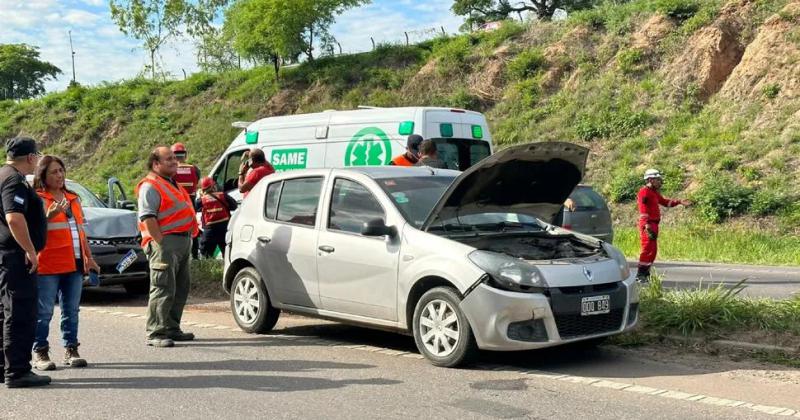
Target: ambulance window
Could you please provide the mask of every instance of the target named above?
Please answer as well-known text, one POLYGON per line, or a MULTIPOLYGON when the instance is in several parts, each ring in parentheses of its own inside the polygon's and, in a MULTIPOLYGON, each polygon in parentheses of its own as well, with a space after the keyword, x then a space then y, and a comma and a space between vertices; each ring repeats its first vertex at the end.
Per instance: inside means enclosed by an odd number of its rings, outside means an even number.
POLYGON ((227 156, 224 163, 220 168, 218 173, 215 174, 214 178, 217 184, 218 185, 222 185, 224 191, 229 191, 238 189, 238 180, 239 170, 242 160, 242 156, 245 150, 240 150, 232 153, 227 156))

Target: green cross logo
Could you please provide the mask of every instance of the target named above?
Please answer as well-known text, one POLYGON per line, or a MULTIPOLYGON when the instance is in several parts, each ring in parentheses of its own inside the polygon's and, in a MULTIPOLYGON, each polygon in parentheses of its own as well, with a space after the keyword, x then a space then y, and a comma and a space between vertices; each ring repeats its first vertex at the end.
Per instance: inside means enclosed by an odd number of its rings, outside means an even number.
POLYGON ((356 133, 350 141, 346 150, 344 163, 346 167, 353 166, 369 166, 388 165, 391 161, 391 143, 389 138, 384 131, 376 127, 367 127, 356 133))

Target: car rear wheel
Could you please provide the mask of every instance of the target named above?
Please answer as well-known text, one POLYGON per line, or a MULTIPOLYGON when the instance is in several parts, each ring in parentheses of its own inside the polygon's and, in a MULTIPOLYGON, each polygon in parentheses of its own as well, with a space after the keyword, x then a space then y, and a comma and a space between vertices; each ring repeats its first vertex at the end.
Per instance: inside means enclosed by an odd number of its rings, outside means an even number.
POLYGON ((254 268, 248 267, 238 272, 231 287, 231 308, 235 321, 244 332, 261 334, 266 333, 273 329, 277 322, 281 311, 273 307, 261 277, 254 268))
POLYGON ((435 366, 452 367, 467 363, 474 358, 478 350, 473 333, 466 317, 460 309, 461 296, 453 289, 448 287, 440 287, 429 290, 421 297, 416 306, 413 317, 413 333, 417 347, 422 354, 435 366))

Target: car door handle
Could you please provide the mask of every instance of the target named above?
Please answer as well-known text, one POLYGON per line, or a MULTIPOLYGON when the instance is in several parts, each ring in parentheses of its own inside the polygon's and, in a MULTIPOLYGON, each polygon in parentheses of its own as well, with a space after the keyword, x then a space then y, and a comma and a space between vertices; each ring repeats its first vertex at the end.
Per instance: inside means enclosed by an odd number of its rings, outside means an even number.
POLYGON ((319 250, 326 253, 333 253, 335 250, 335 248, 331 246, 324 245, 318 247, 319 250))
POLYGON ((267 244, 271 242, 271 238, 270 238, 266 236, 261 236, 256 239, 263 244, 267 244))

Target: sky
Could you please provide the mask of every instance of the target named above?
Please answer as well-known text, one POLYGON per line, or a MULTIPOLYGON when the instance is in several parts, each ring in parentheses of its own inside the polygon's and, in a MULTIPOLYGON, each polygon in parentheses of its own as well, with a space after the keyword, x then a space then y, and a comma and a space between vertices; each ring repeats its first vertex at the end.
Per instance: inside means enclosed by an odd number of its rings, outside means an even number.
MULTIPOLYGON (((75 55, 76 80, 83 85, 95 85, 104 81, 112 82, 135 77, 142 72, 148 59, 139 42, 122 34, 111 19, 107 0, 0 0, 0 44, 23 43, 39 47, 42 59, 59 67, 64 72, 54 81, 48 81, 45 85, 48 91, 63 90, 72 78, 69 35, 71 31, 75 55)), ((450 12, 451 0, 374 0, 371 4, 347 11, 339 17, 331 30, 345 53, 367 51, 372 48, 371 35, 377 43, 388 42, 397 43, 405 42, 404 32, 408 31, 411 41, 429 38, 434 30, 456 33, 463 20, 450 12)), ((188 75, 197 71, 196 50, 191 39, 174 39, 161 52, 161 61, 164 69, 176 78, 182 78, 184 70, 188 75)))

